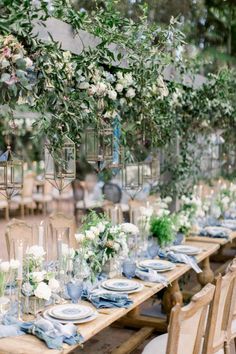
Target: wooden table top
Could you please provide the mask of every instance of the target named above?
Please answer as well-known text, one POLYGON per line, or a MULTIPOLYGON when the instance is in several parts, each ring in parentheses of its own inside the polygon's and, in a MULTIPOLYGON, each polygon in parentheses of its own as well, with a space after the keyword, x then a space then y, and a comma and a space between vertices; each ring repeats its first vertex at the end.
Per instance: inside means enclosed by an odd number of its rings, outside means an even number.
POLYGON ((213 243, 221 245, 221 246, 226 244, 230 242, 236 238, 236 231, 232 231, 230 234, 230 236, 227 240, 227 238, 217 238, 202 236, 198 235, 194 235, 188 236, 186 241, 188 242, 191 241, 198 241, 202 242, 213 243))
MULTIPOLYGON (((86 324, 82 324, 78 326, 79 331, 87 342, 88 340, 99 332, 113 323, 125 315, 130 311, 164 288, 163 284, 146 282, 139 280, 144 286, 143 290, 137 293, 129 295, 133 302, 133 304, 128 309, 122 308, 115 308, 98 310, 98 317, 93 321, 86 324)), ((45 344, 34 336, 30 335, 24 335, 17 337, 9 337, 0 339, 0 353, 3 354, 50 354, 66 354, 78 347, 78 345, 72 346, 64 345, 62 350, 51 350, 47 348, 45 344)), ((196 256, 198 263, 200 262, 214 253, 220 248, 220 245, 213 243, 209 243, 198 241, 188 241, 187 244, 199 247, 203 250, 200 254, 196 256)), ((171 271, 164 273, 170 283, 177 279, 190 270, 190 266, 183 264, 176 264, 176 268, 171 271)), ((82 301, 92 307, 94 307, 88 302, 82 301)))

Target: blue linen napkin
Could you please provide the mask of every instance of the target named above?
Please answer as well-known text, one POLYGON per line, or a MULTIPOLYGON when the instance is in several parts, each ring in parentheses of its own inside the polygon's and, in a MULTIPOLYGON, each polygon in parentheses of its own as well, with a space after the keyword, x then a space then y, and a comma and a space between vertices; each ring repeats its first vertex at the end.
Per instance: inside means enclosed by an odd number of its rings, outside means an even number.
POLYGON ((102 290, 95 290, 88 296, 88 300, 98 309, 103 308, 117 308, 115 307, 122 308, 128 308, 134 302, 130 299, 129 299, 128 295, 124 293, 115 293, 102 290))
POLYGON ((201 273, 202 271, 200 267, 198 265, 196 261, 195 257, 186 255, 181 253, 176 253, 172 251, 164 252, 166 251, 160 250, 158 254, 159 257, 165 259, 167 259, 172 262, 177 263, 183 263, 188 265, 197 273, 201 273))
POLYGON ((137 268, 135 272, 136 277, 144 281, 152 282, 156 283, 160 283, 164 285, 164 286, 168 286, 168 281, 166 277, 160 274, 156 271, 152 269, 141 269, 137 268))
POLYGON ((216 226, 210 226, 206 227, 200 231, 200 235, 203 236, 215 238, 229 238, 231 230, 224 227, 216 226))
POLYGON ((48 348, 53 349, 61 349, 63 342, 69 344, 67 345, 72 345, 83 342, 83 338, 77 331, 77 327, 71 323, 64 325, 58 322, 54 321, 50 321, 40 317, 33 322, 22 322, 18 320, 16 316, 17 310, 17 303, 8 313, 4 315, 2 319, 2 323, 0 326, 0 338, 4 337, 21 335, 26 333, 35 335, 40 339, 44 341, 48 348))

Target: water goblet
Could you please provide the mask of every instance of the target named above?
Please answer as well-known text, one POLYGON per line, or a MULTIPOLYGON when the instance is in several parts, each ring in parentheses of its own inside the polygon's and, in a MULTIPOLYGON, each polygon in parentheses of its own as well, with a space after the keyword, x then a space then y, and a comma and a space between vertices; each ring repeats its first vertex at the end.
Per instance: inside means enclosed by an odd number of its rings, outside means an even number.
POLYGON ((148 257, 152 258, 152 259, 156 257, 158 255, 159 247, 157 241, 153 239, 152 239, 148 241, 147 251, 148 257))
POLYGON ((133 278, 135 275, 136 267, 136 265, 135 261, 128 259, 124 261, 123 266, 123 274, 129 279, 133 278))
POLYGON ((81 299, 83 288, 83 281, 80 279, 73 279, 67 283, 67 291, 70 298, 73 304, 79 303, 77 302, 81 299))

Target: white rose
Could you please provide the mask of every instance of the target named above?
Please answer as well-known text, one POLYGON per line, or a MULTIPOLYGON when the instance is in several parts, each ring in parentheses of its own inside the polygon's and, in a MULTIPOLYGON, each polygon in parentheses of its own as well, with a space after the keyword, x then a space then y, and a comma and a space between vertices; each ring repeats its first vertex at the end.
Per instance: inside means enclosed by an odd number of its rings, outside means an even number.
POLYGON ((92 231, 88 230, 86 231, 85 232, 86 238, 90 240, 94 240, 96 236, 95 235, 92 231))
POLYGON ((133 82, 132 74, 128 73, 127 72, 124 76, 124 78, 128 86, 130 86, 134 83, 133 82))
POLYGON ((5 273, 9 272, 10 268, 10 263, 8 262, 2 262, 0 265, 0 271, 5 273))
POLYGON ((51 278, 53 279, 50 279, 48 285, 51 290, 51 291, 56 292, 60 289, 60 283, 55 278, 51 278))
POLYGON ((136 93, 134 89, 133 88, 129 88, 127 91, 126 96, 127 98, 131 98, 135 97, 136 93))
POLYGON ((62 246, 62 255, 66 257, 71 257, 73 258, 75 254, 75 252, 73 248, 69 248, 67 244, 63 243, 62 246))
POLYGON ((10 262, 10 267, 13 271, 14 270, 18 269, 19 265, 19 261, 14 259, 11 259, 10 262))
POLYGON ((118 73, 117 71, 117 78, 121 80, 123 79, 123 73, 119 71, 118 73))
POLYGON ((94 233, 95 236, 98 236, 100 232, 98 228, 94 226, 93 225, 90 229, 90 231, 94 233))
POLYGON ((33 64, 32 60, 28 57, 27 57, 24 59, 26 63, 26 68, 29 68, 33 66, 33 64))
POLYGON ((42 258, 46 253, 43 248, 42 246, 34 245, 30 247, 26 250, 26 254, 29 256, 31 256, 37 259, 40 258, 42 258))
POLYGON ((79 234, 75 234, 76 241, 79 243, 82 243, 84 241, 85 237, 85 235, 81 233, 77 233, 79 234))
POLYGON ((164 198, 165 203, 169 204, 170 203, 172 202, 172 198, 170 196, 166 196, 168 197, 164 198))
POLYGON ((103 82, 99 82, 96 86, 96 90, 98 95, 102 96, 105 95, 106 91, 107 91, 107 87, 103 82))
POLYGON ((116 100, 117 96, 117 92, 114 90, 109 90, 108 93, 108 97, 112 100, 116 100))
POLYGON ((118 83, 116 86, 116 91, 120 93, 123 91, 123 85, 122 85, 118 83))
POLYGON ((44 279, 44 277, 46 273, 47 272, 44 271, 40 272, 33 272, 31 273, 32 277, 32 280, 35 282, 39 283, 43 281, 44 279))
POLYGON ((99 233, 101 233, 105 231, 105 224, 101 222, 99 224, 98 222, 97 228, 99 231, 99 233))
POLYGON ((133 235, 137 235, 139 234, 139 230, 137 226, 131 223, 124 223, 122 224, 121 225, 121 229, 124 233, 128 233, 133 235))
POLYGON ((39 298, 42 299, 44 299, 48 301, 50 299, 51 295, 52 292, 50 288, 46 283, 42 282, 40 283, 39 283, 37 287, 34 291, 34 295, 39 298))

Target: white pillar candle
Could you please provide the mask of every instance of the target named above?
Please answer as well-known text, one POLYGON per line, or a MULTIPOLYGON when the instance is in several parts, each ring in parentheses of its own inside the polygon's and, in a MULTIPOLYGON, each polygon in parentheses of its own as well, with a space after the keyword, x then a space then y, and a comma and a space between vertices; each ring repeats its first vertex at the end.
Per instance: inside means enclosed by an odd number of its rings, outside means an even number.
POLYGON ((38 229, 38 242, 39 246, 43 247, 44 241, 44 223, 42 220, 41 222, 38 229))
POLYGON ((17 251, 17 257, 19 262, 18 271, 18 279, 22 279, 23 277, 23 242, 21 241, 19 241, 17 251))

